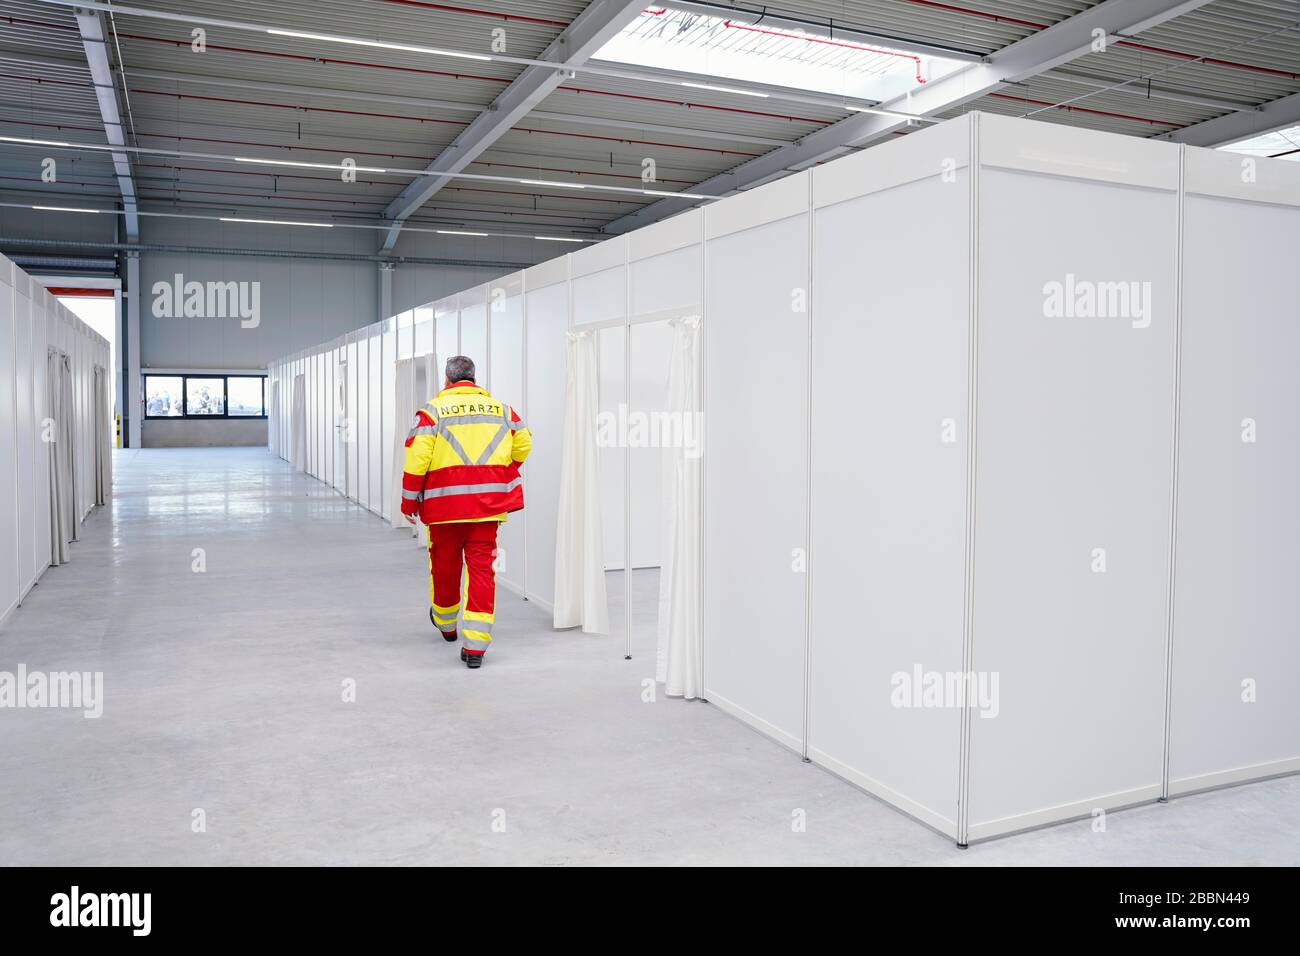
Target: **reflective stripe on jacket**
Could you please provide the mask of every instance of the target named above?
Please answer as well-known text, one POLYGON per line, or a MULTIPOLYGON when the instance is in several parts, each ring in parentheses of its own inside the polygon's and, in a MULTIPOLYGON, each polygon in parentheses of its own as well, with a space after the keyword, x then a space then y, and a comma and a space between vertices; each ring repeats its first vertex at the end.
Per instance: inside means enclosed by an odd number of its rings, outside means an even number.
POLYGON ((417 515, 426 524, 504 518, 506 513, 522 509, 524 502, 519 467, 531 451, 531 434, 518 414, 508 405, 493 398, 487 391, 470 382, 460 382, 442 391, 419 410, 406 440, 401 511, 408 515, 417 515))

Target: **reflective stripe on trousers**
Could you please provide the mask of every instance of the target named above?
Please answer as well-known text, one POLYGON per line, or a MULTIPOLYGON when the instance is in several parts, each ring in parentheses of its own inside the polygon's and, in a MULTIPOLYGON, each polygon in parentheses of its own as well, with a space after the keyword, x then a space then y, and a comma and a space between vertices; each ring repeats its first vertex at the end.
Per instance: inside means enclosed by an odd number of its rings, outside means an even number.
POLYGON ((468 651, 480 653, 486 650, 492 639, 495 602, 495 571, 493 567, 499 521, 442 523, 428 526, 431 579, 431 602, 436 623, 445 634, 455 630, 456 613, 461 607, 462 573, 467 577, 462 628, 463 647, 468 651), (443 626, 448 619, 451 626, 443 626))

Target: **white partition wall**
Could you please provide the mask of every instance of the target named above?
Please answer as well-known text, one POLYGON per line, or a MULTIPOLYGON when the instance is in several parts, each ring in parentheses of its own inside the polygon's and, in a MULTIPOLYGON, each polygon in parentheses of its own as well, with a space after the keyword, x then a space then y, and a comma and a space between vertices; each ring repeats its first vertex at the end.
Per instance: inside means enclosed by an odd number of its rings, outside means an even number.
MULTIPOLYGON (((18 578, 20 582, 34 582, 37 575, 36 559, 37 547, 35 500, 35 480, 36 462, 42 449, 37 447, 38 430, 36 418, 35 369, 38 362, 32 350, 33 334, 33 320, 44 322, 47 316, 47 306, 56 304, 43 287, 33 286, 35 302, 21 296, 14 304, 13 354, 16 361, 14 420, 16 424, 18 529, 18 578)), ((89 456, 94 450, 83 439, 79 444, 89 456)), ((91 471, 88 467, 84 471, 88 476, 91 471)))
POLYGON ((1300 662, 1293 601, 1300 574, 1300 506, 1296 502, 1295 476, 1300 473, 1300 310, 1295 292, 1295 237, 1300 226, 1300 166, 1202 150, 1188 150, 1185 177, 1178 510, 1169 764, 1170 792, 1181 793, 1300 769, 1300 695, 1293 693, 1300 662))
POLYGON ((946 832, 955 832, 961 723, 958 709, 894 707, 894 674, 961 671, 968 436, 971 149, 969 123, 956 123, 814 170, 812 382, 813 509, 808 756, 946 832))
POLYGON ((1056 126, 1040 127, 989 116, 979 121, 979 175, 975 517, 970 670, 999 678, 1000 706, 995 719, 971 715, 968 830, 972 839, 1155 798, 1161 793, 1170 519, 1179 164, 1177 147, 1056 126))
MULTIPOLYGON (((708 701, 962 844, 1154 799, 1300 769, 1300 702, 1286 681, 1300 669, 1290 598, 1299 570, 1300 510, 1292 486, 1300 465, 1300 332, 1289 238, 1300 226, 1300 168, 1284 163, 1002 117, 968 114, 543 263, 321 346, 322 475, 380 512, 411 411, 389 383, 400 358, 416 405, 439 387, 444 358, 460 350, 475 357, 494 393, 517 408, 535 436, 524 472, 527 508, 504 527, 502 585, 552 609, 566 381, 566 334, 581 328, 598 334, 601 409, 630 428, 599 455, 607 567, 657 565, 661 457, 652 442, 635 447, 633 417, 662 409, 673 319, 701 314, 703 402, 703 686, 708 701), (362 415, 361 446, 336 443, 329 426, 362 415)), ((294 357, 272 365, 272 383, 288 381, 294 357)), ((23 440, 0 429, 0 458, 23 440)), ((11 302, 2 334, 19 340, 11 302)))
POLYGON ((705 209, 703 413, 705 417, 704 490, 704 571, 705 697, 797 750, 804 737, 804 617, 806 609, 808 404, 809 173, 799 173, 705 209))
POLYGON ((488 348, 488 312, 487 299, 490 289, 486 286, 481 286, 461 294, 459 298, 460 318, 460 338, 457 351, 475 361, 478 383, 492 391, 491 379, 490 356, 488 348))
POLYGON ((452 355, 459 354, 459 320, 458 297, 452 296, 433 305, 434 323, 434 340, 429 352, 435 357, 429 378, 430 396, 440 389, 443 381, 446 362, 452 355))
POLYGON ((14 265, 0 256, 0 541, 7 544, 0 548, 0 620, 4 620, 17 605, 22 593, 19 572, 19 518, 16 489, 18 481, 19 455, 16 413, 16 382, 19 364, 24 361, 13 348, 16 331, 15 312, 14 265))
POLYGON ((554 606, 556 531, 560 485, 561 441, 563 430, 566 352, 565 347, 569 313, 569 289, 566 259, 559 258, 524 271, 527 403, 521 412, 534 436, 534 448, 524 468, 525 480, 526 562, 527 596, 549 610, 554 606))
POLYGON ((7 620, 49 565, 67 560, 68 546, 99 497, 96 466, 110 452, 112 435, 107 405, 95 403, 96 370, 111 367, 110 346, 11 261, 0 255, 0 622, 7 620), (53 443, 62 456, 58 474, 62 519, 57 530, 51 527, 51 483, 50 460, 53 443), (54 386, 71 398, 52 407, 48 369, 52 359, 60 369, 54 386), (55 533, 61 538, 56 556, 55 533))
MULTIPOLYGON (((522 273, 517 273, 492 282, 489 287, 489 307, 490 335, 488 362, 491 372, 490 390, 496 397, 510 405, 532 428, 524 388, 524 302, 522 273)), ((498 537, 498 579, 517 593, 525 593, 525 533, 528 517, 527 511, 510 517, 500 530, 498 537)), ((525 484, 525 501, 531 507, 531 493, 525 484)), ((530 463, 524 470, 525 483, 532 467, 530 463)))

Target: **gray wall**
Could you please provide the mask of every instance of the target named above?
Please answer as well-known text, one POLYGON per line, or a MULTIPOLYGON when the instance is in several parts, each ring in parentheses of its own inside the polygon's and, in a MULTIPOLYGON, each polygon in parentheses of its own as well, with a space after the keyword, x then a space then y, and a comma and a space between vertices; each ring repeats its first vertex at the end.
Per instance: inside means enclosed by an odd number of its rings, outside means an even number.
MULTIPOLYGON (((380 266, 377 262, 241 257, 149 252, 142 254, 141 368, 260 369, 273 359, 328 340, 380 319, 380 266), (177 272, 187 281, 260 282, 260 322, 256 328, 243 328, 238 318, 179 318, 154 316, 154 283, 172 283, 177 272)), ((142 226, 142 242, 190 246, 225 246, 278 250, 287 249, 365 255, 376 253, 382 234, 374 231, 265 226, 176 220, 146 221, 142 226)), ((391 312, 403 311, 502 274, 502 268, 425 265, 399 262, 394 268, 391 312)), ((530 262, 568 249, 531 241, 414 235, 399 243, 397 255, 530 262)))
MULTIPOLYGON (((59 213, 0 207, 0 237, 11 238, 50 239, 101 242, 114 242, 118 216, 59 213)), ((10 202, 26 202, 62 206, 78 206, 77 197, 67 194, 43 196, 39 194, 6 192, 0 199, 10 202)), ((98 257, 111 256, 112 252, 108 250, 80 251, 63 249, 57 251, 61 254, 86 255, 98 257)), ((36 250, 22 250, 6 245, 3 252, 36 250)))
POLYGON ((142 447, 266 446, 267 442, 267 419, 225 419, 208 421, 192 419, 167 420, 159 419, 145 419, 142 423, 142 447))

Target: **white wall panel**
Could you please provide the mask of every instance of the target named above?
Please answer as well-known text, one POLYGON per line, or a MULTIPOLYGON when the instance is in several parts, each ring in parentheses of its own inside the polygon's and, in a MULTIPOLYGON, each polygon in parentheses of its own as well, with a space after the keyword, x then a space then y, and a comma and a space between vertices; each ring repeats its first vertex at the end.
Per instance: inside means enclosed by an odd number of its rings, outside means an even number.
MULTIPOLYGON (((523 295, 518 293, 501 298, 491 314, 490 343, 491 390, 494 396, 512 406, 530 428, 532 424, 523 393, 523 295)), ((498 540, 500 564, 499 578, 517 588, 523 589, 524 559, 524 530, 528 515, 528 510, 509 517, 500 530, 498 540)), ((534 492, 525 480, 525 504, 531 509, 534 492)), ((532 465, 524 465, 523 472, 526 480, 532 465)))
POLYGON ((700 246, 696 244, 633 262, 630 267, 631 307, 633 315, 651 314, 674 309, 698 309, 701 289, 701 273, 703 261, 700 246))
POLYGON ((427 355, 434 352, 434 328, 433 309, 431 304, 414 309, 414 355, 419 356, 427 355))
MULTIPOLYGON (((796 550, 807 548, 805 513, 807 433, 807 314, 795 311, 798 292, 808 284, 808 225, 806 213, 721 235, 707 244, 704 326, 705 506, 705 677, 707 698, 794 748, 802 739, 804 576, 794 568, 796 550)), ((745 215, 727 216, 727 222, 752 222, 759 211, 746 205, 745 215)))
POLYGON ((460 318, 460 352, 473 360, 475 364, 478 383, 490 389, 489 355, 487 341, 488 331, 487 308, 485 304, 478 303, 462 307, 460 318))
POLYGON ((431 396, 441 389, 445 376, 446 361, 452 356, 460 353, 459 330, 459 319, 455 296, 449 301, 435 305, 435 363, 436 375, 430 380, 431 396))
MULTIPOLYGON (((48 398, 48 363, 49 315, 43 312, 33 312, 33 343, 32 352, 35 405, 34 417, 37 433, 34 449, 35 521, 34 561, 38 575, 48 567, 51 555, 49 464, 48 444, 42 439, 45 420, 51 416, 48 398)), ((4 287, 0 284, 0 298, 5 295, 4 287)))
POLYGON ((813 516, 809 756, 938 828, 955 834, 958 791, 960 710, 895 705, 896 674, 961 671, 966 508, 970 177, 966 168, 946 182, 936 174, 820 209, 816 212, 813 317, 813 516), (900 241, 900 223, 943 223, 929 230, 922 255, 912 243, 900 241))
POLYGON ((627 270, 624 265, 614 267, 572 279, 573 299, 573 317, 575 326, 579 326, 624 318, 627 310, 627 270))
POLYGON ((1000 710, 996 719, 973 718, 970 742, 970 834, 973 839, 1151 798, 1159 793, 1162 765, 1166 602, 1168 571, 1177 194, 1173 192, 984 168, 980 194, 979 360, 973 634, 973 670, 999 676, 1000 710), (1126 314, 1070 317, 1052 315, 1052 290, 1061 289, 1086 313, 1085 288, 1108 300, 1107 283, 1122 283, 1134 294, 1126 314), (1094 572, 1102 552, 1106 571, 1094 572))
POLYGON ((566 336, 568 317, 568 286, 560 283, 527 293, 527 419, 534 437, 534 448, 525 466, 527 530, 527 589, 529 595, 550 609, 554 599, 556 537, 563 427, 566 368, 566 336))
MULTIPOLYGON (((396 374, 397 318, 389 318, 384 324, 382 339, 382 435, 379 453, 381 464, 380 481, 382 489, 381 502, 383 516, 390 517, 400 511, 400 503, 393 500, 394 451, 399 433, 398 416, 399 412, 395 388, 396 374)), ((400 434, 404 437, 412 410, 409 396, 402 400, 400 434)))
POLYGON ((383 397, 384 393, 383 374, 382 337, 378 326, 372 326, 368 341, 368 364, 369 368, 367 413, 369 420, 367 450, 368 490, 367 503, 372 512, 383 513, 383 489, 382 476, 384 451, 385 446, 383 427, 383 397))
POLYGON ((15 389, 17 374, 17 358, 14 351, 15 331, 15 291, 7 285, 0 284, 0 619, 4 619, 15 606, 19 598, 18 549, 18 522, 16 490, 17 478, 17 434, 15 410, 15 389))
POLYGON ((345 440, 346 448, 346 466, 347 496, 356 500, 359 492, 359 461, 360 455, 358 438, 359 430, 359 393, 360 385, 359 372, 360 362, 358 344, 354 341, 349 341, 346 346, 346 415, 347 419, 345 440))
POLYGON ((369 499, 370 427, 369 404, 370 400, 369 385, 369 345, 368 338, 362 329, 357 338, 357 352, 358 398, 356 446, 357 458, 357 489, 355 497, 360 504, 368 506, 369 499))
POLYGON ((1300 311, 1296 306, 1294 237, 1300 229, 1300 208, 1189 195, 1186 201, 1178 515, 1170 747, 1170 789, 1176 793, 1300 768, 1300 696, 1293 691, 1300 660, 1293 601, 1300 575, 1300 513, 1294 480, 1300 472, 1300 311))
MULTIPOLYGON (((17 297, 15 304, 13 348, 16 371, 14 412, 16 423, 18 533, 17 537, 18 569, 20 593, 25 593, 35 583, 37 572, 35 557, 36 527, 34 514, 35 490, 34 486, 36 448, 38 441, 38 424, 35 420, 34 385, 32 345, 32 312, 42 313, 41 306, 34 308, 25 297, 17 297)), ((47 297, 42 289, 41 301, 47 297)), ((82 420, 90 423, 90 415, 82 420)))

